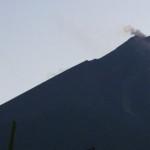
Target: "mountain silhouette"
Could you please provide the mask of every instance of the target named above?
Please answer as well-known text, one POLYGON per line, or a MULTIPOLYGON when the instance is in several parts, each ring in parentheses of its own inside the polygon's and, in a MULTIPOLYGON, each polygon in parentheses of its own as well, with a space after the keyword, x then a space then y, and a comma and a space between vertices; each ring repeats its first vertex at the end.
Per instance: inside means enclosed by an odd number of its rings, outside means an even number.
POLYGON ((14 146, 15 146, 14 150, 84 150, 89 148, 92 146, 99 150, 150 150, 150 37, 140 37, 134 36, 116 49, 102 58, 84 62, 62 73, 17 97, 10 101, 0 106, 0 149, 4 150, 7 149, 11 130, 11 124, 14 119, 16 122, 16 133, 14 146))

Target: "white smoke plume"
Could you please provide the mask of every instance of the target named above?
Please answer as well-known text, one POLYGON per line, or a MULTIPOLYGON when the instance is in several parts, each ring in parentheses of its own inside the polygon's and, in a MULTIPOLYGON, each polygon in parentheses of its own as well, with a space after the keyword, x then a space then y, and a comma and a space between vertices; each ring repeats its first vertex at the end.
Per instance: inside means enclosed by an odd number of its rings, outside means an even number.
POLYGON ((134 28, 135 27, 133 27, 129 25, 129 26, 124 27, 124 32, 129 33, 132 35, 140 37, 146 37, 146 35, 139 30, 134 28))

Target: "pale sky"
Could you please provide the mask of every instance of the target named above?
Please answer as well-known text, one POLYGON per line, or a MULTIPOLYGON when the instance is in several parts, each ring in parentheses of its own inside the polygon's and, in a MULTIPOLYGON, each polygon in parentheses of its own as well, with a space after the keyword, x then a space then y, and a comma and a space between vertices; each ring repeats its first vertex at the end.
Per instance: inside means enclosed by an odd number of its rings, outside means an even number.
POLYGON ((148 35, 150 31, 149 11, 150 1, 148 0, 77 0, 0 0, 0 104, 1 104, 34 87, 40 83, 69 68, 83 61, 101 57, 108 53, 127 40, 131 36, 123 32, 123 28, 127 25, 131 25, 141 30, 148 35))

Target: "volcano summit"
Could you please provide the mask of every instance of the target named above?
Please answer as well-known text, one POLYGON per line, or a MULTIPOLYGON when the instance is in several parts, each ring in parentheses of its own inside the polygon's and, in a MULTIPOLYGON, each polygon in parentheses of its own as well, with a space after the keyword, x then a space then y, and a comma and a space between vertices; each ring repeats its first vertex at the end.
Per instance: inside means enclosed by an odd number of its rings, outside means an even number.
POLYGON ((90 61, 86 61, 64 72, 34 88, 6 103, 0 106, 0 149, 4 150, 7 149, 10 133, 11 123, 14 119, 17 123, 15 142, 15 150, 44 150, 48 149, 63 150, 85 150, 94 145, 99 150, 150 150, 150 37, 140 37, 134 36, 109 54, 100 59, 90 61))

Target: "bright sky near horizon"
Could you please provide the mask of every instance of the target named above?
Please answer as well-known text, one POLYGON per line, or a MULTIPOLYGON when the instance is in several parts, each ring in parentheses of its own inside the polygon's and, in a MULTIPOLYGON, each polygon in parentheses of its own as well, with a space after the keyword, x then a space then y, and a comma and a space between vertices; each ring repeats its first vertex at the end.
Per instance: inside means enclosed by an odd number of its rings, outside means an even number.
POLYGON ((150 0, 70 0, 0 0, 0 66, 1 70, 0 75, 0 104, 1 104, 24 92, 55 75, 83 61, 101 57, 108 53, 127 40, 131 36, 123 32, 123 30, 126 25, 131 25, 141 30, 146 34, 150 34, 149 8, 150 4, 150 0))

